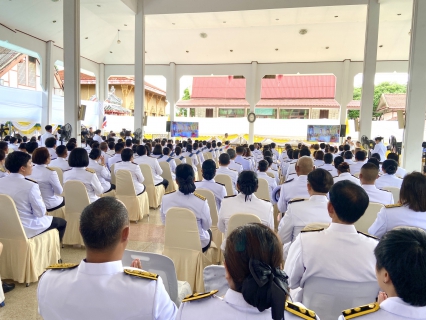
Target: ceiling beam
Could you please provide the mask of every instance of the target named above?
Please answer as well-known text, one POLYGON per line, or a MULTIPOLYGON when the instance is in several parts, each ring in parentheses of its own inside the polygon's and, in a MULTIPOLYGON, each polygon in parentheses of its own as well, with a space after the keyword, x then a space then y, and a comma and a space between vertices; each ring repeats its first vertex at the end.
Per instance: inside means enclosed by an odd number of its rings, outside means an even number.
MULTIPOLYGON (((145 0, 144 9, 146 15, 165 14, 197 13, 208 12, 222 12, 237 11, 260 10, 291 8, 318 7, 329 6, 363 5, 367 4, 369 0, 278 0, 230 0, 159 0, 145 0)), ((129 0, 122 0, 124 4, 128 4, 129 0)))

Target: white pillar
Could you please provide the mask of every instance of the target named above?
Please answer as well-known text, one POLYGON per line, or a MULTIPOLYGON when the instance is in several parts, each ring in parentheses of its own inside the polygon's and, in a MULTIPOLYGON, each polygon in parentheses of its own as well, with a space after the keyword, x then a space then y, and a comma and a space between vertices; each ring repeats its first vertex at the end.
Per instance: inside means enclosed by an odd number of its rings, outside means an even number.
MULTIPOLYGON (((250 106, 250 112, 255 112, 255 107, 260 100, 261 82, 258 75, 258 63, 254 61, 251 64, 251 73, 250 77, 247 82, 246 91, 246 99, 250 106)), ((255 128, 254 123, 249 123, 249 142, 251 145, 254 141, 254 130, 255 128)))
POLYGON ((135 17, 135 78, 134 97, 135 101, 134 108, 134 129, 141 128, 143 133, 144 102, 145 92, 144 82, 145 70, 145 25, 144 4, 144 0, 137 0, 137 13, 135 17))
POLYGON ((421 170, 422 156, 422 150, 421 146, 423 139, 425 123, 426 101, 426 42, 424 41, 426 38, 426 0, 413 0, 413 9, 409 63, 406 111, 406 123, 404 132, 402 165, 408 172, 421 170))
POLYGON ((369 0, 368 4, 366 29, 365 38, 363 74, 360 120, 360 136, 365 135, 371 139, 372 118, 373 114, 374 84, 376 69, 378 38, 380 11, 380 5, 378 0, 369 0))
POLYGON ((349 75, 350 60, 347 59, 343 61, 342 68, 342 79, 337 79, 339 86, 340 95, 338 103, 341 105, 340 110, 340 124, 345 124, 347 116, 347 107, 348 103, 352 100, 353 96, 353 79, 349 79, 350 73, 349 75))
POLYGON ((105 64, 101 63, 99 65, 98 79, 97 77, 96 82, 96 89, 97 97, 99 102, 99 106, 100 110, 99 111, 98 128, 102 130, 103 131, 102 127, 103 121, 103 114, 104 116, 103 107, 103 103, 105 100, 105 64))
POLYGON ((43 69, 45 70, 44 81, 44 86, 42 94, 42 117, 41 126, 43 129, 45 125, 52 124, 52 118, 53 102, 52 102, 54 82, 54 62, 52 57, 53 43, 51 40, 46 43, 46 57, 44 63, 43 69))
POLYGON ((169 75, 166 80, 167 80, 166 96, 170 106, 170 121, 175 121, 175 112, 176 114, 175 108, 177 100, 179 99, 177 83, 176 78, 176 66, 174 62, 170 63, 170 68, 169 75))
POLYGON ((77 145, 81 147, 81 121, 78 121, 78 108, 81 104, 80 89, 80 0, 68 0, 63 2, 63 15, 64 25, 63 29, 64 49, 63 48, 64 56, 64 118, 67 123, 71 124, 72 128, 72 137, 77 138, 77 145))

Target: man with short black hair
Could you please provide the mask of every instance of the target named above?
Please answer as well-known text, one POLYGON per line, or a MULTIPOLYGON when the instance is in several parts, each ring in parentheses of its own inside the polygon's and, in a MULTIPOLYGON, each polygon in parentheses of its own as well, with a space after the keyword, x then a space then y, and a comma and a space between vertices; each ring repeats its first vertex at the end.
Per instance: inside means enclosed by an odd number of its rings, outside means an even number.
POLYGON ((53 127, 51 125, 47 125, 45 126, 45 130, 46 132, 42 135, 40 137, 40 147, 45 147, 45 143, 46 139, 54 137, 54 134, 53 136, 52 131, 53 127))
POLYGON ((392 152, 388 154, 387 157, 388 160, 395 160, 398 164, 398 168, 395 174, 397 176, 403 178, 407 175, 407 173, 405 169, 399 166, 399 155, 396 153, 392 153, 392 152))
POLYGON ((344 158, 344 162, 348 163, 349 165, 354 164, 354 161, 352 160, 353 156, 353 153, 350 151, 345 151, 343 157, 344 158))
MULTIPOLYGON (((299 235, 290 247, 284 270, 289 277, 289 286, 292 290, 301 287, 300 297, 302 296, 305 283, 312 277, 336 280, 353 283, 371 282, 376 284, 376 260, 374 254, 374 250, 378 242, 375 238, 358 232, 353 224, 363 216, 369 204, 368 194, 359 186, 348 180, 343 180, 334 184, 329 191, 330 200, 327 205, 328 212, 332 222, 329 228, 303 232, 299 235)), ((334 299, 329 299, 326 303, 331 305, 334 299)))
POLYGON ((131 139, 126 139, 125 144, 125 148, 127 148, 132 149, 132 144, 133 146, 132 141, 131 139))
POLYGON ((115 143, 114 141, 110 141, 109 140, 108 145, 109 150, 105 152, 111 157, 115 154, 115 143))
POLYGON ((359 177, 361 184, 362 188, 365 190, 369 197, 369 202, 375 202, 380 203, 384 205, 389 205, 394 204, 394 199, 392 193, 388 191, 379 189, 375 186, 375 182, 379 175, 379 168, 375 164, 371 163, 367 163, 362 166, 359 177))
POLYGON ((250 171, 252 167, 252 165, 250 161, 243 157, 244 149, 244 147, 242 146, 237 146, 236 148, 236 152, 235 163, 237 163, 241 165, 243 169, 243 170, 250 171))
POLYGON ((353 176, 361 171, 361 167, 366 163, 366 152, 362 150, 361 151, 357 151, 355 154, 355 159, 356 161, 351 163, 350 166, 350 172, 353 176))
POLYGON ((100 137, 101 131, 99 128, 98 130, 97 130, 94 132, 93 141, 97 141, 99 144, 103 142, 103 140, 101 136, 100 137))
POLYGON ((302 147, 299 152, 298 155, 298 157, 296 158, 292 157, 296 160, 294 162, 290 163, 290 164, 287 170, 286 176, 286 180, 287 180, 293 177, 290 177, 290 175, 295 175, 296 173, 296 167, 297 159, 298 159, 304 156, 311 157, 311 151, 306 147, 302 147))
POLYGON ((258 164, 258 170, 257 174, 258 178, 261 178, 267 181, 269 188, 269 192, 270 196, 269 199, 264 199, 270 201, 271 198, 272 200, 272 191, 277 187, 277 183, 275 178, 269 176, 266 172, 267 172, 269 168, 269 164, 267 160, 260 160, 258 164))
POLYGON ((219 167, 216 171, 216 176, 217 174, 228 175, 231 179, 233 188, 233 192, 235 196, 237 193, 236 186, 238 178, 238 173, 236 170, 232 169, 229 168, 231 162, 230 157, 228 153, 222 153, 219 157, 219 167))
POLYGON ((337 177, 338 175, 337 169, 334 167, 332 163, 334 159, 333 156, 334 155, 330 153, 326 153, 324 156, 324 166, 323 164, 320 168, 325 170, 329 172, 332 176, 333 177, 337 177))
POLYGON ((230 158, 229 169, 234 170, 239 174, 243 171, 243 168, 241 164, 235 162, 236 155, 236 151, 234 149, 230 148, 225 152, 228 154, 230 158))
POLYGON ((137 196, 141 194, 145 191, 145 187, 143 183, 145 181, 140 168, 139 165, 133 162, 133 152, 131 149, 125 148, 120 154, 122 161, 115 162, 114 171, 116 175, 118 170, 126 170, 130 172, 132 177, 133 182, 136 193, 137 196))
POLYGON ((373 150, 371 150, 371 153, 378 153, 380 157, 380 162, 381 162, 385 161, 386 157, 387 148, 386 147, 383 143, 382 141, 383 139, 384 138, 379 136, 375 138, 375 143, 376 143, 373 150))
POLYGON ((55 160, 57 158, 56 149, 56 138, 52 137, 45 139, 45 145, 48 150, 51 157, 51 160, 55 160))
POLYGON ((141 145, 139 145, 136 149, 136 151, 138 155, 138 157, 134 159, 134 162, 138 164, 146 164, 150 166, 153 176, 154 184, 157 186, 161 184, 163 184, 166 190, 169 184, 168 180, 162 178, 161 175, 163 172, 162 168, 161 168, 157 159, 152 157, 147 156, 147 151, 145 146, 141 145))
POLYGON ((35 141, 31 141, 27 143, 26 144, 26 150, 28 154, 32 155, 32 154, 38 147, 38 143, 35 141))
POLYGON ((121 154, 124 148, 124 144, 122 143, 118 143, 114 145, 115 150, 115 154, 111 157, 108 159, 108 163, 107 165, 109 170, 111 170, 112 165, 120 161, 122 161, 121 156, 121 154))
POLYGON ((62 145, 61 145, 56 148, 56 150, 57 158, 51 161, 49 165, 47 166, 51 167, 55 167, 59 168, 63 171, 65 171, 71 169, 71 168, 68 163, 68 161, 66 160, 68 156, 68 152, 66 146, 62 145))

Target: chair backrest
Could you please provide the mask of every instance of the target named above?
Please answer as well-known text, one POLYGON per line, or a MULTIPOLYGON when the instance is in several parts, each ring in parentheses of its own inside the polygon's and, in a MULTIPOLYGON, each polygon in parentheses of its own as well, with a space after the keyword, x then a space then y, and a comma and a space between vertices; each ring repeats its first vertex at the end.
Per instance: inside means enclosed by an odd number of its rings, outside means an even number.
POLYGON ((140 164, 139 166, 141 170, 142 174, 144 178, 144 184, 147 185, 155 185, 153 176, 152 171, 150 166, 146 164, 140 164))
POLYGON ((228 236, 235 229, 240 226, 251 223, 261 223, 261 221, 259 217, 255 215, 251 214, 242 213, 238 213, 231 216, 228 222, 227 234, 225 235, 228 236))
POLYGON ((258 190, 253 194, 255 194, 257 198, 271 201, 270 197, 269 186, 269 185, 266 179, 260 178, 258 178, 258 190))
POLYGON ((110 169, 111 171, 111 184, 114 184, 115 186, 116 182, 115 167, 115 164, 113 164, 110 169))
POLYGON ((212 226, 217 226, 218 220, 218 212, 217 210, 215 197, 212 191, 205 189, 201 188, 197 188, 196 191, 199 194, 205 197, 206 198, 210 209, 210 213, 212 221, 212 226))
POLYGON ((384 187, 381 189, 389 191, 392 193, 394 200, 395 203, 398 203, 400 198, 400 189, 396 187, 392 187, 391 186, 387 187, 384 187))
POLYGON ((173 178, 170 166, 168 162, 164 161, 160 162, 159 161, 160 166, 163 171, 162 175, 163 179, 165 179, 169 181, 169 183, 172 183, 173 179, 173 178))
POLYGON ((123 266, 130 266, 133 260, 137 258, 140 259, 142 266, 143 270, 154 273, 158 274, 162 278, 165 288, 169 295, 172 301, 177 302, 178 294, 178 282, 175 267, 173 261, 169 258, 165 256, 159 254, 129 250, 125 250, 122 259, 123 266))
POLYGON ((302 302, 305 306, 310 309, 315 311, 320 316, 322 320, 336 319, 342 314, 342 310, 353 308, 359 306, 368 304, 374 301, 379 291, 378 285, 376 281, 368 282, 353 282, 328 279, 316 277, 309 277, 304 285, 302 302))
POLYGON ((63 187, 63 173, 62 169, 61 169, 57 167, 51 167, 49 166, 50 169, 54 170, 57 174, 60 182, 63 187))
POLYGON ((126 196, 136 196, 136 192, 134 186, 133 180, 130 171, 126 170, 118 170, 116 174, 116 193, 117 195, 126 196))
POLYGON ((178 165, 182 163, 182 161, 178 158, 174 158, 176 165, 178 165))
POLYGON ((368 233, 368 229, 373 223, 376 220, 378 212, 384 207, 381 203, 370 202, 368 207, 362 217, 356 222, 354 224, 357 230, 366 233, 368 233))
POLYGON ((266 174, 270 177, 275 179, 275 175, 271 172, 266 172, 266 174))
POLYGON ((201 251, 201 245, 199 233, 196 219, 195 214, 190 210, 185 208, 171 207, 166 213, 165 236, 165 247, 174 247, 187 249, 192 250, 201 251))
POLYGON ((229 286, 225 276, 225 267, 221 265, 211 265, 204 268, 203 273, 205 292, 209 292, 213 290, 218 290, 220 291, 215 295, 220 296, 224 296, 229 288, 229 286))
POLYGON ((87 190, 84 184, 80 181, 72 180, 68 180, 64 185, 64 193, 67 200, 66 206, 65 208, 66 212, 82 212, 86 206, 90 205, 90 201, 88 195, 87 190))
POLYGON ((207 153, 203 153, 203 156, 205 160, 210 159, 212 159, 212 154, 209 152, 205 152, 207 153))
POLYGON ((27 238, 19 216, 17 209, 13 200, 10 196, 4 194, 0 194, 0 208, 1 206, 0 215, 0 221, 1 219, 0 228, 0 238, 18 240, 27 242, 27 238))
POLYGON ((192 160, 192 157, 186 156, 185 159, 186 159, 186 163, 192 165, 194 164, 192 160))
POLYGON ((216 174, 214 178, 216 182, 218 182, 225 185, 226 193, 227 191, 227 196, 231 196, 234 194, 233 191, 233 185, 230 176, 223 174, 216 174))

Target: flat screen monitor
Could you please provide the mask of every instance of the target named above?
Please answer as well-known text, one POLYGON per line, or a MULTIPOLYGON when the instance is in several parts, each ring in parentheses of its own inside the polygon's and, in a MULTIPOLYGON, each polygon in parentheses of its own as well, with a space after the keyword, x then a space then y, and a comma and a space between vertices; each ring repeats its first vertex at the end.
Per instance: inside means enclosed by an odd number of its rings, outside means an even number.
POLYGON ((199 123, 197 122, 171 122, 171 137, 176 137, 197 138, 199 135, 199 123))
POLYGON ((307 128, 307 141, 328 142, 333 143, 337 143, 339 142, 340 132, 340 125, 308 125, 307 128))

